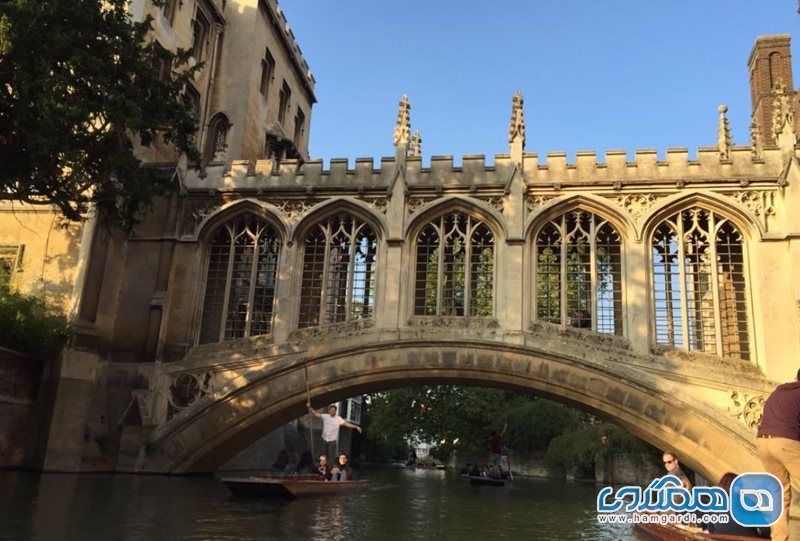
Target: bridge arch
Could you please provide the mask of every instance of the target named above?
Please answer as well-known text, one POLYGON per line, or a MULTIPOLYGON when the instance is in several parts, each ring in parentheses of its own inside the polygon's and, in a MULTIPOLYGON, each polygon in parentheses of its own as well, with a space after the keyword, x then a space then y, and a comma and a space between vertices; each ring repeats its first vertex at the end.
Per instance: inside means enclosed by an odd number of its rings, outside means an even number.
MULTIPOLYGON (((307 383, 315 406, 363 393, 418 383, 467 384, 529 391, 544 397, 593 412, 608 419, 655 446, 675 450, 688 465, 708 479, 716 479, 727 471, 745 472, 758 468, 753 433, 742 423, 697 395, 686 392, 686 379, 682 376, 671 382, 662 376, 667 370, 682 371, 665 360, 641 362, 612 355, 616 362, 607 362, 597 354, 598 344, 586 344, 583 354, 577 350, 583 331, 569 331, 551 344, 541 335, 523 343, 502 343, 491 339, 491 332, 461 334, 449 331, 453 335, 442 341, 422 340, 414 333, 383 342, 368 333, 310 347, 307 351, 281 358, 252 356, 247 370, 241 364, 208 395, 157 429, 150 442, 143 470, 176 473, 212 470, 266 433, 305 413, 307 383)), ((600 343, 612 351, 618 338, 609 337, 600 343)), ((737 366, 726 385, 743 375, 737 366)), ((690 369, 709 372, 694 359, 690 369)), ((762 390, 770 386, 762 380, 755 385, 762 390)))

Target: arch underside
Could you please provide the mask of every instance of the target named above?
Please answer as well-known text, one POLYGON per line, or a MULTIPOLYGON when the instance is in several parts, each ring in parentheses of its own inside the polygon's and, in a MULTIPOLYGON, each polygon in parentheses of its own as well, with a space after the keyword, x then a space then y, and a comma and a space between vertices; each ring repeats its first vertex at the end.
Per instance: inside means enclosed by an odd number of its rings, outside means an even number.
MULTIPOLYGON (((708 479, 717 479, 726 471, 747 472, 759 466, 754 447, 754 435, 729 413, 707 403, 685 388, 687 383, 669 379, 634 363, 569 358, 537 347, 501 346, 491 343, 448 341, 395 340, 331 350, 330 346, 309 348, 304 355, 293 354, 226 374, 228 383, 155 430, 143 470, 176 473, 211 471, 267 433, 306 413, 306 373, 312 401, 316 406, 368 392, 418 384, 462 384, 528 391, 543 397, 592 412, 625 428, 636 436, 657 447, 677 451, 685 463, 708 479)), ((658 369, 670 368, 662 362, 658 369)))

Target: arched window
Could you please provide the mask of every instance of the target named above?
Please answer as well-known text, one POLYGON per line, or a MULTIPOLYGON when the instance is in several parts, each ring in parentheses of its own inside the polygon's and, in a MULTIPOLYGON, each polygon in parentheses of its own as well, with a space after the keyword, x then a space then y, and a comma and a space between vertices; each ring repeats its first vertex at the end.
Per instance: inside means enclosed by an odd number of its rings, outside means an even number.
POLYGON ((544 224, 536 235, 534 244, 535 264, 536 317, 540 320, 592 330, 597 332, 621 335, 623 331, 622 296, 621 235, 609 222, 599 216, 583 210, 575 210, 566 213, 544 224))
POLYGON ((679 212, 666 219, 655 229, 652 240, 652 249, 655 333, 658 344, 698 351, 703 351, 727 357, 750 358, 747 312, 746 279, 744 265, 744 246, 742 234, 729 220, 709 210, 693 207, 679 212))
POLYGON ((267 334, 271 332, 277 263, 281 245, 280 239, 275 229, 261 218, 249 213, 239 216, 218 228, 211 242, 207 273, 203 312, 199 343, 208 343, 267 334))
POLYGON ((491 317, 493 312, 494 266, 494 235, 487 225, 467 214, 457 211, 453 211, 438 218, 424 227, 417 236, 416 278, 414 314, 421 316, 476 316, 491 317))
POLYGON ((377 237, 371 225, 348 213, 342 212, 331 216, 311 228, 304 240, 304 257, 299 322, 299 327, 304 328, 372 317, 374 312, 375 292, 375 278, 377 247, 377 237))
POLYGON ((203 154, 203 163, 206 165, 214 160, 216 155, 224 155, 227 147, 227 136, 230 126, 228 119, 223 113, 217 113, 210 122, 205 144, 205 148, 203 154))

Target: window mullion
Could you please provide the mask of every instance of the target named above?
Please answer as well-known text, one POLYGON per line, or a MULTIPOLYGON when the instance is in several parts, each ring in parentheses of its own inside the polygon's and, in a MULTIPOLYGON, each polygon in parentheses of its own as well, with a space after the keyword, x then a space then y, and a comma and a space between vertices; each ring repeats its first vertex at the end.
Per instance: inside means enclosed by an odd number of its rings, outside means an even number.
POLYGON ((228 315, 228 309, 230 297, 230 293, 235 255, 236 244, 235 246, 236 235, 235 224, 233 229, 228 229, 230 236, 230 245, 229 256, 226 274, 226 281, 224 290, 224 294, 222 310, 222 314, 220 326, 219 341, 224 341, 228 315))
POLYGON ((323 254, 323 268, 320 292, 320 304, 319 325, 323 325, 327 323, 326 314, 328 308, 327 303, 330 266, 331 248, 330 218, 326 227, 321 227, 324 235, 325 243, 323 254))
POLYGON ((683 345, 683 349, 690 350, 690 342, 688 318, 688 304, 686 284, 685 253, 683 220, 682 211, 677 214, 676 226, 678 231, 678 260, 679 280, 680 298, 681 320, 683 345))
POLYGON ((567 263, 568 245, 570 240, 567 229, 566 220, 566 213, 561 216, 561 241, 560 280, 561 282, 559 290, 560 295, 560 325, 566 325, 567 309, 567 291, 569 286, 568 282, 567 263))
POLYGON ((255 245, 253 251, 253 260, 251 264, 251 269, 249 285, 247 308, 245 318, 244 338, 249 338, 253 319, 253 315, 254 297, 256 288, 257 270, 259 258, 259 254, 260 246, 258 240, 260 235, 256 235, 256 238, 252 239, 255 245))
POLYGON ((716 237, 716 223, 713 212, 709 212, 709 249, 710 251, 709 272, 711 280, 713 312, 715 327, 716 355, 723 357, 722 331, 721 312, 721 304, 720 300, 716 237))
POLYGON ((442 316, 443 291, 444 263, 447 239, 444 233, 444 217, 441 217, 439 221, 439 255, 437 263, 437 285, 436 308, 436 316, 442 316))
POLYGON ((591 297, 591 330, 597 333, 598 311, 598 305, 597 301, 598 283, 596 255, 596 242, 597 228, 595 215, 591 214, 589 247, 590 251, 590 261, 589 259, 590 269, 591 297))

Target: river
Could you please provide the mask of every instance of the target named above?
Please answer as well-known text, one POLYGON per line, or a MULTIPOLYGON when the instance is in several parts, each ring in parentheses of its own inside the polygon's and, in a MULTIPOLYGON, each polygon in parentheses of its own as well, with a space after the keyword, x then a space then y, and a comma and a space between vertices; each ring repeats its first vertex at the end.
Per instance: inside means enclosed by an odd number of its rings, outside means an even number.
POLYGON ((351 541, 548 540, 582 540, 603 541, 636 539, 629 525, 598 525, 595 510, 598 484, 517 478, 507 488, 472 486, 454 472, 392 468, 361 468, 359 475, 372 479, 368 490, 350 494, 283 501, 233 498, 216 478, 208 476, 181 477, 96 474, 44 474, 5 471, 0 474, 0 539, 27 540, 254 540, 351 541))

